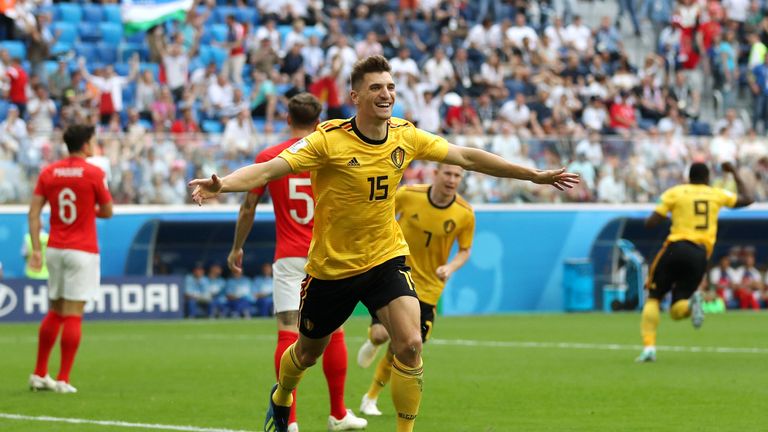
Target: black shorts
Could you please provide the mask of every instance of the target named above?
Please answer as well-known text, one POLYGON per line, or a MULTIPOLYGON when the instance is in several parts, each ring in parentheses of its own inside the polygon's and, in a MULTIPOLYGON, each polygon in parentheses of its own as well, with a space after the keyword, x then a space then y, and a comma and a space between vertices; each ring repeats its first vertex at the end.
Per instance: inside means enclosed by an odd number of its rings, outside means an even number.
POLYGON ((679 241, 665 244, 658 253, 651 267, 649 277, 649 297, 660 300, 669 292, 672 291, 672 302, 689 298, 698 288, 706 271, 707 263, 707 255, 706 250, 703 246, 687 241, 679 241))
POLYGON ((405 257, 401 256, 389 260, 359 275, 339 280, 322 280, 307 276, 302 283, 299 328, 302 335, 317 339, 329 335, 344 323, 352 313, 358 302, 362 302, 374 317, 377 311, 395 299, 404 296, 417 297, 414 284, 410 274, 410 267, 405 265, 405 257))
MULTIPOLYGON (((419 301, 421 314, 420 315, 420 321, 422 342, 427 342, 431 334, 436 314, 436 306, 419 301)), ((381 324, 381 322, 375 314, 372 315, 371 325, 377 324, 381 324)))

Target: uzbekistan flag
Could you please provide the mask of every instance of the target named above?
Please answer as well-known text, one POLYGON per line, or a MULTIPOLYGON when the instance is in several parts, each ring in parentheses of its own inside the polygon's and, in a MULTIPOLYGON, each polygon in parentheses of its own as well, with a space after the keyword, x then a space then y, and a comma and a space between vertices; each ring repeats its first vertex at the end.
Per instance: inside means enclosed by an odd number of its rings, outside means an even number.
POLYGON ((121 12, 125 33, 130 34, 146 30, 158 24, 164 23, 169 20, 177 20, 181 21, 185 19, 187 11, 193 6, 193 0, 122 0, 121 12))

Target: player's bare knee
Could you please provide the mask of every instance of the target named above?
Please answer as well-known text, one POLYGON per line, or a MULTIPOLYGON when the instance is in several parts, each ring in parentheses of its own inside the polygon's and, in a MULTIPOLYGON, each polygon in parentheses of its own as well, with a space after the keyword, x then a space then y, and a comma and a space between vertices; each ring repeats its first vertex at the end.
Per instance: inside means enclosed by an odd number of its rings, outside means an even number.
POLYGON ((386 330, 383 325, 372 325, 370 332, 370 337, 371 342, 375 345, 381 345, 385 343, 389 340, 389 336, 386 330))
POLYGON ((407 365, 414 367, 418 366, 419 361, 422 348, 422 342, 420 334, 416 333, 404 338, 395 346, 393 346, 393 350, 398 360, 407 365))

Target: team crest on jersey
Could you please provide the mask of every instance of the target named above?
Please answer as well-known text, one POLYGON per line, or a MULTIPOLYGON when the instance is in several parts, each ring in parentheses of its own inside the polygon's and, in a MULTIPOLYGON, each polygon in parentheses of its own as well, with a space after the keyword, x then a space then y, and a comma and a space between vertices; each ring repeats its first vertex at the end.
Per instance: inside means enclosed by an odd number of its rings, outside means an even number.
POLYGON ((302 138, 302 139, 298 141, 291 145, 288 149, 289 152, 295 154, 303 148, 307 146, 309 144, 306 140, 302 138))
POLYGON ((444 222, 444 229, 446 233, 451 233, 456 227, 456 223, 451 219, 450 219, 444 222))
POLYGON ((390 156, 392 161, 397 168, 401 168, 404 162, 405 158, 405 150, 401 147, 398 146, 395 150, 393 150, 390 156))

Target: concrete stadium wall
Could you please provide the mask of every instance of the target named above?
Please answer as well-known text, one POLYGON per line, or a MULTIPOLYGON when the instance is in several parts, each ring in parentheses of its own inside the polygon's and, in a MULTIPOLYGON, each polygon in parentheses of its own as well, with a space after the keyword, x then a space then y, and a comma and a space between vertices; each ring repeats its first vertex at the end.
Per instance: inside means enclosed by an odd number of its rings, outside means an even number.
MULTIPOLYGON (((448 315, 488 314, 523 311, 564 311, 563 264, 566 259, 589 257, 597 235, 612 220, 623 217, 643 218, 652 210, 652 206, 628 205, 482 205, 476 207, 477 221, 474 246, 470 260, 449 282, 443 297, 442 313, 448 315)), ((235 221, 237 210, 235 206, 196 207, 192 206, 176 207, 129 206, 117 208, 113 220, 99 221, 98 228, 102 255, 102 276, 124 276, 128 251, 137 233, 146 222, 154 220, 191 221, 235 221)), ((0 208, 0 260, 3 264, 6 278, 23 277, 23 261, 20 255, 21 244, 26 228, 26 207, 19 206, 0 208)), ((722 212, 722 218, 768 219, 768 205, 761 205, 746 210, 722 212)), ((264 206, 259 209, 257 220, 268 221, 274 218, 270 207, 264 206)))

